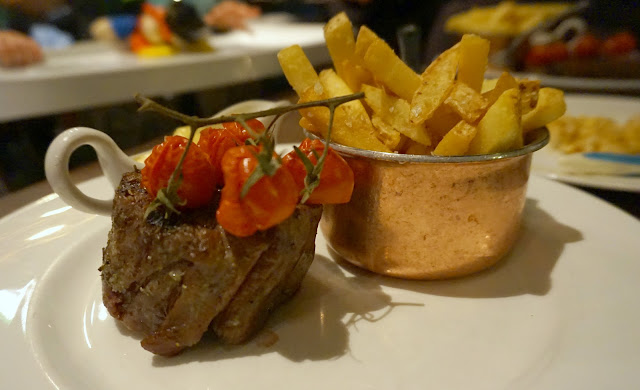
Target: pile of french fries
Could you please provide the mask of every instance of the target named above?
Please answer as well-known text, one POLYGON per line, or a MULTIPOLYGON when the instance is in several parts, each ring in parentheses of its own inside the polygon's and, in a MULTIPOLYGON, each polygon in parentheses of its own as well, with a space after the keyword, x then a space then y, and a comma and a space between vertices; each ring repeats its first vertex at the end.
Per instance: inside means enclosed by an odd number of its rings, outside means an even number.
MULTIPOLYGON (((325 39, 334 67, 317 73, 300 47, 296 45, 281 50, 277 55, 286 78, 298 95, 301 103, 345 95, 361 91, 365 94, 364 100, 353 101, 339 106, 335 113, 331 141, 348 146, 376 151, 415 154, 430 154, 447 156, 488 154, 522 148, 525 132, 541 127, 563 115, 566 108, 562 91, 550 88, 541 88, 538 81, 516 79, 505 71, 497 80, 483 80, 488 61, 489 41, 474 35, 464 35, 459 43, 443 53, 419 75, 403 62, 385 42, 366 26, 361 26, 356 39, 350 19, 343 12, 332 18, 324 28, 325 39)), ((329 112, 324 106, 301 110, 300 126, 324 138, 328 130, 329 112)))

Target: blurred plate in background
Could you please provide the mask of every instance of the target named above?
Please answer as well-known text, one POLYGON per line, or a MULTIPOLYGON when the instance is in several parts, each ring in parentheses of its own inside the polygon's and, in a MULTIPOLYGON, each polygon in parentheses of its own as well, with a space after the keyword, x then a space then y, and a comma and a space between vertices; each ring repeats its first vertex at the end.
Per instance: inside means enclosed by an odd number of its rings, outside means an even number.
MULTIPOLYGON (((534 154, 532 165, 532 173, 571 184, 595 188, 636 192, 640 192, 640 176, 628 176, 573 174, 564 173, 558 166, 558 160, 563 154, 554 150, 550 145, 534 154)), ((623 123, 634 115, 640 115, 640 98, 600 95, 567 94, 565 98, 567 105, 567 115, 576 116, 595 116, 611 118, 619 123, 623 123)), ((632 80, 640 85, 640 80, 632 80)), ((630 81, 618 80, 622 83, 630 81)))

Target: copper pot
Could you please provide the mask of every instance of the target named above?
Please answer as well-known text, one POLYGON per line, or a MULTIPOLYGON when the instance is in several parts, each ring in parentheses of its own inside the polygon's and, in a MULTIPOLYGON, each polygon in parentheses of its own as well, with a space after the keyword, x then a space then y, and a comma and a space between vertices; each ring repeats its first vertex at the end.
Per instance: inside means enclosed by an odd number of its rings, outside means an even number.
POLYGON ((510 152, 487 155, 453 157, 406 155, 368 151, 335 144, 331 146, 346 158, 355 173, 355 185, 351 201, 346 204, 325 206, 321 227, 330 247, 339 257, 358 266, 380 274, 409 279, 441 279, 464 276, 484 269, 496 263, 509 252, 517 238, 524 205, 532 153, 548 144, 549 132, 544 128, 529 133, 527 143, 523 148, 510 152))

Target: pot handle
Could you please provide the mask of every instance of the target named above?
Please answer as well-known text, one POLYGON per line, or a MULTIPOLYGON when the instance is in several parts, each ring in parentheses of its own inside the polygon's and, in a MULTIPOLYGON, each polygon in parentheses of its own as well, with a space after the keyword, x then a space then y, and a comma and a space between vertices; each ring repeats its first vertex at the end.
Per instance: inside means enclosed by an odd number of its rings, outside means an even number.
POLYGON ((102 132, 91 128, 83 127, 75 127, 65 131, 55 138, 48 149, 45 158, 45 171, 48 182, 61 199, 74 208, 89 213, 107 216, 111 215, 113 199, 105 200, 93 198, 85 194, 72 182, 69 172, 69 159, 73 152, 81 146, 86 145, 93 147, 97 154, 99 163, 104 174, 114 189, 118 186, 123 174, 132 170, 136 167, 140 169, 144 167, 143 163, 137 162, 123 152, 109 136, 102 132))

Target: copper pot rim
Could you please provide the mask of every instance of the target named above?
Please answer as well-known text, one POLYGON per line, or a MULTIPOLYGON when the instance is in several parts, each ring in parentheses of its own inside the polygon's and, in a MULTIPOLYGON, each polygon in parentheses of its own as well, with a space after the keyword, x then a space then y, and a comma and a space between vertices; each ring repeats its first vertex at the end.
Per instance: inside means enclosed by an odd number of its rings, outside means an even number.
MULTIPOLYGON (((542 127, 531 131, 526 134, 527 144, 523 147, 512 151, 480 155, 456 156, 414 155, 373 151, 346 146, 331 142, 330 147, 343 155, 351 157, 356 157, 382 161, 405 163, 470 163, 487 162, 506 159, 523 156, 534 152, 541 149, 549 143, 550 133, 546 127, 542 127)), ((322 138, 316 136, 305 129, 303 129, 306 136, 313 139, 319 139, 324 142, 322 138)))

